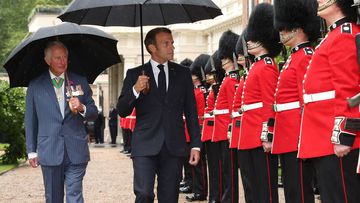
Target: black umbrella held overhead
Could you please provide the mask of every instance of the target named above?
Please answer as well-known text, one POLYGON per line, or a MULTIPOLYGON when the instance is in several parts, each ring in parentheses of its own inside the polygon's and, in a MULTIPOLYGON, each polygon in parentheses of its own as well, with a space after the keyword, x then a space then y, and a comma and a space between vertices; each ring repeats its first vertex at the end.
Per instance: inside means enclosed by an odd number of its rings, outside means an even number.
POLYGON ((110 35, 96 28, 86 26, 82 26, 72 23, 63 23, 56 26, 46 27, 41 28, 22 41, 11 53, 5 62, 4 66, 8 73, 10 80, 10 87, 24 87, 28 86, 29 81, 36 77, 48 69, 48 66, 44 60, 44 50, 47 44, 51 41, 59 41, 66 45, 69 51, 69 59, 68 70, 75 72, 86 77, 89 83, 93 83, 97 76, 108 67, 120 62, 120 58, 117 49, 117 40, 110 35))
POLYGON ((81 24, 88 24, 104 26, 122 26, 135 27, 140 26, 141 32, 141 46, 142 62, 144 65, 143 33, 142 26, 144 25, 166 25, 180 23, 190 23, 207 19, 212 19, 222 14, 221 10, 210 0, 100 0, 73 0, 64 12, 59 17, 62 21, 66 21, 81 24))

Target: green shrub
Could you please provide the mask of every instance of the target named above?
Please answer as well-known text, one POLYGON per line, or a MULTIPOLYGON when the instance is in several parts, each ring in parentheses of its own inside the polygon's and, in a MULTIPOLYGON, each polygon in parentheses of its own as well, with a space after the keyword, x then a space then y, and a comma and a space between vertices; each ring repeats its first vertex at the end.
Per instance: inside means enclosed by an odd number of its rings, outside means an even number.
POLYGON ((18 163, 18 159, 24 158, 26 157, 25 142, 24 118, 25 106, 25 93, 24 88, 9 88, 8 82, 0 80, 0 132, 4 137, 4 138, 9 145, 5 147, 5 154, 1 157, 0 161, 5 164, 14 164, 18 163))

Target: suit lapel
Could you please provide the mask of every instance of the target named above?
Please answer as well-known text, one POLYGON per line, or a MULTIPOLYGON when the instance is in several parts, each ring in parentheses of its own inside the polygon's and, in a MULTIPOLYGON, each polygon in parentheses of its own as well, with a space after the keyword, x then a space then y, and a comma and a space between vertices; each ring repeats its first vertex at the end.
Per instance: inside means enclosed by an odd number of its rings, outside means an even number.
POLYGON ((169 81, 166 97, 167 99, 172 92, 175 86, 175 81, 176 77, 175 79, 176 74, 174 73, 176 73, 174 65, 169 61, 168 64, 169 77, 169 81))
POLYGON ((150 92, 153 92, 150 94, 154 94, 154 95, 157 99, 158 100, 160 101, 160 93, 158 89, 157 84, 155 80, 155 76, 150 62, 148 62, 148 63, 144 65, 144 68, 145 74, 149 76, 150 78, 150 92))
POLYGON ((61 116, 61 112, 55 92, 54 88, 51 81, 50 75, 51 74, 47 73, 46 74, 45 73, 42 81, 43 85, 43 86, 45 89, 45 90, 49 95, 50 100, 50 104, 54 104, 55 108, 57 108, 58 111, 61 116))

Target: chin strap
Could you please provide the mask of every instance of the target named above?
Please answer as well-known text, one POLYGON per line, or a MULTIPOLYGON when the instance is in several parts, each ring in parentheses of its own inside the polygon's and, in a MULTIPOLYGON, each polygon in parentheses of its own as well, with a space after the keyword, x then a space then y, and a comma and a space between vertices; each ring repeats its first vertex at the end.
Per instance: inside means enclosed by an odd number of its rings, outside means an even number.
POLYGON ((327 8, 336 3, 336 0, 328 0, 328 1, 321 5, 319 5, 318 10, 318 12, 325 10, 327 8))

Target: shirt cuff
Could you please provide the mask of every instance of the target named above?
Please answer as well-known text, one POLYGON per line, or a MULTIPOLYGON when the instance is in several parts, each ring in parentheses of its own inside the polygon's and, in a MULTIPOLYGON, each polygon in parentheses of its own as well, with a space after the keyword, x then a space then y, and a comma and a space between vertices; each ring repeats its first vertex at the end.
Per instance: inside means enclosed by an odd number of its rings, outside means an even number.
POLYGON ((82 106, 84 111, 83 112, 79 112, 80 115, 84 117, 85 117, 86 113, 86 106, 82 104, 82 106))
POLYGON ((28 159, 38 158, 37 157, 37 153, 35 152, 31 152, 29 153, 28 154, 28 159))
POLYGON ((137 100, 138 96, 139 98, 140 93, 137 93, 137 92, 134 87, 133 85, 132 91, 133 89, 133 93, 137 100))
POLYGON ((200 151, 202 150, 198 147, 193 147, 192 150, 200 151))

